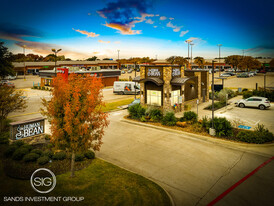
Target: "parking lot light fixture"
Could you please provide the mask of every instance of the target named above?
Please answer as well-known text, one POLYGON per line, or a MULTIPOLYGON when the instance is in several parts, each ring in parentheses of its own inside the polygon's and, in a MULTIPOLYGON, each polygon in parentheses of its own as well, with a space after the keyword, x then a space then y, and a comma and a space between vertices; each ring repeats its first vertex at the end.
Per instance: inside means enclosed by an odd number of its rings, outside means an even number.
POLYGON ((219 68, 218 66, 219 70, 219 75, 220 77, 221 73, 220 65, 221 67, 220 63, 221 49, 222 44, 218 44, 217 46, 219 47, 219 68))
POLYGON ((59 50, 53 49, 52 48, 52 52, 54 52, 55 56, 55 74, 56 76, 57 70, 56 66, 57 60, 57 53, 61 51, 63 49, 57 49, 59 50))

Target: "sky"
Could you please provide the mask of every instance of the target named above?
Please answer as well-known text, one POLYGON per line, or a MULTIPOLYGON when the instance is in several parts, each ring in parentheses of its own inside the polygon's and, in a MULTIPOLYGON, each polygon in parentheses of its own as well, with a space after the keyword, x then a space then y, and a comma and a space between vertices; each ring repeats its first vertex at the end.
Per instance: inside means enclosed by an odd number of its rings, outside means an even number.
MULTIPOLYGON (((33 53, 45 56, 51 53, 52 48, 63 50, 58 55, 63 55, 67 58, 83 60, 89 57, 96 56, 100 58, 118 58, 118 49, 120 58, 145 57, 164 59, 174 55, 188 57, 188 45, 187 40, 192 40, 192 57, 200 56, 207 58, 214 58, 219 56, 219 49, 217 45, 221 44, 221 57, 232 55, 242 55, 270 57, 274 57, 274 0, 263 0, 259 1, 247 0, 197 0, 193 1, 179 0, 72 0, 49 0, 45 1, 29 0, 0 0, 0 41, 4 41, 9 50, 14 53, 22 53, 24 45, 27 53, 33 53)), ((190 45, 189 56, 191 56, 191 47, 190 45)))

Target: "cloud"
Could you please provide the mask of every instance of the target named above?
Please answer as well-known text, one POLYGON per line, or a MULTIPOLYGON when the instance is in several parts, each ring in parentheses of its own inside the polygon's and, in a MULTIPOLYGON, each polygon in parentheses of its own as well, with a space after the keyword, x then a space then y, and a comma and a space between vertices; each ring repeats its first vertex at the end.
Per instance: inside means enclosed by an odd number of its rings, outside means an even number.
POLYGON ((111 42, 109 41, 98 40, 99 43, 103 43, 107 44, 111 42))
POLYGON ((166 20, 168 18, 164 16, 162 16, 161 15, 160 20, 166 20))
POLYGON ((154 26, 152 27, 157 28, 159 26, 154 26))
POLYGON ((145 22, 149 24, 155 24, 153 23, 155 22, 150 19, 149 19, 145 22))
POLYGON ((130 25, 125 25, 117 23, 108 23, 104 24, 104 25, 110 28, 118 30, 119 32, 120 33, 124 35, 130 35, 141 34, 141 30, 133 30, 130 28, 134 26, 130 25))
POLYGON ((174 20, 174 18, 170 17, 169 20, 174 20))
POLYGON ((161 16, 158 14, 154 15, 157 16, 161 16))
POLYGON ((183 26, 178 26, 174 25, 170 22, 168 22, 166 26, 174 29, 172 30, 175 32, 179 32, 180 30, 183 26))
POLYGON ((22 37, 42 37, 43 35, 42 33, 32 28, 14 24, 10 23, 2 23, 4 24, 0 24, 0 38, 3 39, 9 40, 20 41, 22 40, 22 37))
POLYGON ((185 41, 191 41, 192 42, 196 45, 201 45, 206 43, 206 41, 198 37, 191 37, 185 41))
POLYGON ((113 42, 116 44, 120 44, 122 42, 118 41, 113 42))
POLYGON ((130 35, 141 34, 141 30, 132 30, 136 23, 140 23, 141 22, 146 21, 146 17, 152 17, 155 15, 153 14, 149 14, 147 10, 151 7, 150 2, 150 1, 128 0, 119 0, 116 2, 109 2, 106 6, 106 7, 96 12, 102 17, 106 19, 107 23, 103 25, 120 31, 120 33, 126 35, 130 35))
POLYGON ((188 30, 184 31, 181 31, 180 36, 181 37, 182 37, 190 31, 188 30))
POLYGON ((76 30, 73 28, 72 27, 73 30, 82 34, 87 35, 87 37, 98 37, 99 35, 100 34, 96 34, 92 32, 88 32, 83 30, 78 30, 80 29, 76 30))

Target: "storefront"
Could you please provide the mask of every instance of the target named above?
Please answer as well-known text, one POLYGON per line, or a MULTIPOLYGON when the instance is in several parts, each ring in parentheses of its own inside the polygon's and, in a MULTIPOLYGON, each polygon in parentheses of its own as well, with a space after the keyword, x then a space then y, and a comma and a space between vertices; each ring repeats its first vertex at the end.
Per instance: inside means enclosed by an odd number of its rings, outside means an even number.
MULTIPOLYGON (((102 79, 102 82, 105 87, 108 86, 113 86, 114 82, 115 81, 119 81, 119 76, 121 75, 121 71, 119 70, 109 70, 89 71, 70 71, 66 68, 57 68, 57 73, 62 73, 62 76, 63 74, 66 79, 70 73, 83 74, 90 74, 91 76, 95 75, 102 79)), ((45 70, 39 72, 39 76, 41 77, 41 85, 42 87, 47 86, 52 86, 52 83, 53 79, 56 75, 55 71, 53 70, 45 70)))
POLYGON ((184 67, 176 66, 142 66, 140 72, 140 76, 136 77, 133 81, 139 82, 141 87, 141 104, 151 106, 161 107, 165 110, 173 110, 177 112, 184 110, 184 106, 187 104, 194 104, 198 99, 201 101, 208 101, 208 71, 185 71, 184 67))

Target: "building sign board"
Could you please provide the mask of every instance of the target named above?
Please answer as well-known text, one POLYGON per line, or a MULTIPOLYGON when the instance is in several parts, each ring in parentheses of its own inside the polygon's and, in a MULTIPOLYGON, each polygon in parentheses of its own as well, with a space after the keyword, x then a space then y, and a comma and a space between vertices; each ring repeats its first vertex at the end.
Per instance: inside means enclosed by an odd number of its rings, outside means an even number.
POLYGON ((10 124, 10 138, 14 140, 18 140, 24 138, 33 136, 45 133, 45 123, 44 118, 35 118, 37 119, 32 119, 24 121, 14 122, 10 124))
POLYGON ((181 77, 181 72, 180 68, 172 68, 172 77, 181 77))
POLYGON ((146 76, 147 78, 151 77, 155 77, 162 78, 162 68, 154 68, 156 67, 152 68, 147 67, 146 70, 146 76))

